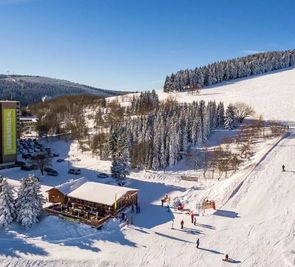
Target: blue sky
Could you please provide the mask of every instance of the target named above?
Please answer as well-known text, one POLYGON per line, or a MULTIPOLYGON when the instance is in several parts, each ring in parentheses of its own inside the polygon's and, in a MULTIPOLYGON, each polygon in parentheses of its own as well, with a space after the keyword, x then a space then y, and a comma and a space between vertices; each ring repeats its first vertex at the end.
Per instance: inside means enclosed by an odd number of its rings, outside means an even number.
POLYGON ((295 49, 295 0, 289 0, 184 0, 0 0, 0 73, 10 73, 39 75, 65 79, 102 88, 122 90, 138 90, 161 89, 166 75, 181 69, 191 68, 224 59, 228 59, 259 51, 295 49))

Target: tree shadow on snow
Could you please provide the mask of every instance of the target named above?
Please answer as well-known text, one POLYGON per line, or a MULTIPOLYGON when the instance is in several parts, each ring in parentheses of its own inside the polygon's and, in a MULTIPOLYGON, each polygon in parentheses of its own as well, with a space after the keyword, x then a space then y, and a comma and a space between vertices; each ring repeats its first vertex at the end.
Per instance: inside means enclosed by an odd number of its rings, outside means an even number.
POLYGON ((156 234, 162 237, 168 238, 174 240, 186 243, 190 243, 193 244, 194 242, 189 241, 182 239, 172 236, 167 235, 162 233, 157 232, 153 232, 156 234))
POLYGON ((143 206, 141 209, 141 213, 136 215, 133 220, 135 226, 141 227, 145 228, 150 229, 158 225, 160 225, 168 222, 173 220, 174 216, 172 212, 168 212, 167 208, 165 207, 161 207, 160 205, 148 204, 143 206))
POLYGON ((212 249, 202 248, 204 247, 200 247, 197 249, 201 250, 216 254, 225 254, 223 253, 212 249))
POLYGON ((206 224, 202 224, 198 223, 195 225, 197 226, 209 229, 213 230, 217 230, 216 229, 214 226, 206 224))
POLYGON ((87 225, 66 221, 60 218, 53 216, 49 216, 44 219, 40 221, 40 223, 35 225, 25 233, 29 238, 39 238, 44 241, 49 243, 61 245, 65 247, 77 247, 83 250, 88 250, 99 253, 100 249, 96 243, 99 241, 108 241, 113 243, 117 243, 121 245, 135 247, 136 244, 126 239, 118 223, 114 223, 110 228, 106 224, 106 229, 98 230, 87 225))
POLYGON ((188 233, 188 234, 197 235, 203 234, 203 232, 199 230, 193 228, 185 227, 183 229, 179 229, 175 228, 173 229, 175 230, 188 233))
POLYGON ((226 260, 227 263, 239 264, 242 262, 239 260, 235 260, 230 258, 227 262, 226 260))
POLYGON ((8 257, 6 256, 15 257, 22 257, 17 253, 21 253, 27 255, 32 255, 45 256, 49 254, 46 251, 41 248, 36 246, 36 245, 28 243, 24 238, 20 237, 18 237, 16 232, 7 231, 5 230, 1 230, 0 233, 0 256, 3 256, 8 257))
POLYGON ((240 218, 237 212, 224 210, 216 210, 213 214, 213 215, 218 216, 226 217, 231 218, 240 218))
POLYGON ((150 234, 150 233, 146 231, 141 228, 135 227, 134 227, 131 229, 138 231, 138 232, 146 234, 150 234))
POLYGON ((174 191, 184 192, 185 188, 164 184, 165 183, 150 182, 130 179, 129 187, 139 189, 139 204, 141 208, 141 213, 134 215, 134 225, 145 228, 150 229, 158 225, 166 223, 173 220, 174 216, 170 209, 169 210, 166 206, 162 207, 161 204, 161 199, 165 194, 169 194, 174 191), (158 203, 158 205, 153 203, 158 203))

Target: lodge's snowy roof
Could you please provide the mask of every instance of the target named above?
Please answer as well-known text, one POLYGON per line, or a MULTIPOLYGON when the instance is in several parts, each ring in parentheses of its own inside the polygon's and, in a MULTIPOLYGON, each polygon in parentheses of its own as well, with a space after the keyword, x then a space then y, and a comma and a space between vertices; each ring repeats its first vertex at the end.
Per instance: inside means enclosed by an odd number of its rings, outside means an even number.
POLYGON ((103 204, 110 206, 114 204, 115 202, 115 198, 119 199, 128 192, 133 191, 137 191, 139 190, 135 189, 124 187, 105 184, 93 182, 86 182, 70 193, 67 196, 91 202, 103 204))
POLYGON ((65 195, 66 195, 73 191, 79 187, 83 184, 87 182, 87 179, 84 177, 82 177, 78 179, 72 179, 62 184, 55 187, 57 189, 62 193, 65 195))

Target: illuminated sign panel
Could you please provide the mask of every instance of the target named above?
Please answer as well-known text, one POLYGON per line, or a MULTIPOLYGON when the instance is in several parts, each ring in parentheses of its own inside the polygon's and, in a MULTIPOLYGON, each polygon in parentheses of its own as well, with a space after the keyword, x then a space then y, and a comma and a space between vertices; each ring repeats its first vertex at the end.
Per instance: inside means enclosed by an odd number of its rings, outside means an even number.
POLYGON ((16 153, 16 110, 7 108, 8 109, 3 109, 2 114, 2 121, 3 147, 3 154, 4 156, 17 154, 16 153))

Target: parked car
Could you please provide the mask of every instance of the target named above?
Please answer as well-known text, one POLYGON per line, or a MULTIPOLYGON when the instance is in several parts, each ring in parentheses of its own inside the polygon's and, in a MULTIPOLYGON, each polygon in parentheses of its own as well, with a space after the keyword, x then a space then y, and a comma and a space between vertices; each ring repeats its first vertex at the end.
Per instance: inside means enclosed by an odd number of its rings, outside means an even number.
POLYGON ((24 159, 28 159, 32 157, 31 154, 22 154, 22 158, 24 159))
POLYGON ((27 164, 23 161, 17 161, 17 165, 21 167, 22 166, 27 164))
POLYGON ((44 170, 46 172, 55 171, 57 171, 52 168, 50 167, 45 167, 44 170))
POLYGON ((110 177, 109 176, 109 175, 105 173, 98 173, 97 176, 98 178, 102 178, 102 179, 110 177))
POLYGON ((31 165, 34 170, 38 170, 39 168, 40 167, 36 164, 33 164, 31 165))
POLYGON ((70 174, 79 175, 81 174, 81 170, 79 169, 78 169, 73 168, 69 169, 68 173, 70 174))
POLYGON ((55 170, 50 170, 52 171, 48 171, 47 174, 47 175, 52 176, 58 176, 58 172, 55 170))
POLYGON ((22 165, 21 168, 21 170, 31 171, 35 168, 31 165, 22 165))
POLYGON ((120 181, 116 183, 118 184, 116 185, 120 186, 124 186, 126 183, 126 181, 120 181))
POLYGON ((57 159, 56 162, 60 163, 66 161, 63 159, 57 159))

